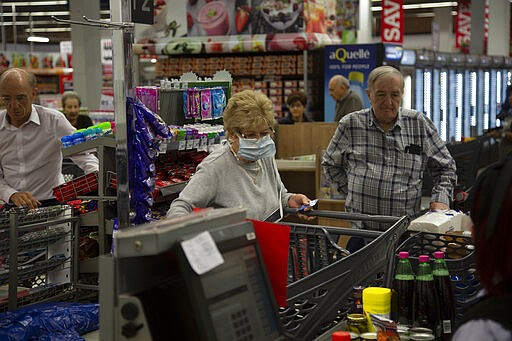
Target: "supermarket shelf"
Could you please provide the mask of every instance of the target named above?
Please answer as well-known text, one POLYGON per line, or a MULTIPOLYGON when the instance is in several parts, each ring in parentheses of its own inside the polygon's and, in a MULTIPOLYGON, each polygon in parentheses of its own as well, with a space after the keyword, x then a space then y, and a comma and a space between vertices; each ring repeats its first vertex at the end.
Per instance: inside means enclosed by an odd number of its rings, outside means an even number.
POLYGON ((165 150, 169 151, 174 150, 178 150, 179 146, 179 142, 177 141, 170 141, 172 142, 167 142, 167 149, 165 150))
POLYGON ((184 182, 178 183, 163 187, 159 188, 158 191, 158 195, 157 199, 163 197, 165 197, 171 195, 176 194, 182 191, 188 183, 188 180, 184 182))
POLYGON ((84 200, 99 200, 112 201, 116 201, 118 197, 114 196, 107 196, 91 195, 89 196, 80 196, 77 198, 84 200))
MULTIPOLYGON (((50 300, 55 301, 63 300, 69 296, 72 291, 72 287, 71 283, 62 283, 60 284, 47 284, 34 288, 24 288, 23 290, 19 290, 17 294, 17 299, 19 306, 24 306, 30 304, 42 302, 50 300)), ((4 312, 8 310, 8 296, 0 296, 0 312, 4 312)))
MULTIPOLYGON (((31 280, 35 277, 41 274, 44 274, 50 271, 57 269, 58 267, 70 262, 69 258, 62 258, 60 257, 58 258, 41 261, 32 265, 20 266, 17 273, 17 280, 20 281, 27 280, 31 280)), ((0 283, 7 284, 9 279, 9 271, 0 274, 0 283)))
POLYGON ((80 215, 80 226, 97 226, 98 224, 98 211, 94 211, 90 212, 83 214, 80 215))
POLYGON ((307 172, 315 172, 316 170, 316 166, 315 161, 303 160, 293 160, 277 159, 276 162, 279 171, 284 171, 307 172))
POLYGON ((79 153, 102 146, 113 148, 116 148, 116 142, 112 135, 107 135, 109 136, 104 136, 96 139, 87 141, 70 147, 62 148, 63 157, 70 156, 79 153))
MULTIPOLYGON (((54 233, 47 233, 47 230, 41 230, 43 231, 33 232, 35 237, 37 232, 37 239, 33 239, 29 241, 25 242, 18 242, 18 252, 28 251, 27 250, 40 248, 53 243, 69 235, 69 230, 65 230, 57 231, 54 233)), ((0 242, 0 254, 8 253, 9 248, 9 240, 4 240, 0 242)))
POLYGON ((63 75, 72 74, 73 72, 73 68, 55 67, 57 68, 25 68, 25 70, 34 74, 38 76, 48 76, 63 75))
POLYGON ((113 234, 113 230, 114 220, 110 219, 106 219, 105 222, 104 228, 105 234, 111 235, 113 234))
MULTIPOLYGON (((95 212, 91 212, 84 214, 80 215, 80 226, 88 226, 86 227, 95 226, 99 226, 100 224, 98 218, 99 220, 99 215, 98 211, 93 211, 95 212)), ((105 219, 104 226, 104 233, 107 234, 112 234, 113 226, 113 220, 109 219, 105 219)))

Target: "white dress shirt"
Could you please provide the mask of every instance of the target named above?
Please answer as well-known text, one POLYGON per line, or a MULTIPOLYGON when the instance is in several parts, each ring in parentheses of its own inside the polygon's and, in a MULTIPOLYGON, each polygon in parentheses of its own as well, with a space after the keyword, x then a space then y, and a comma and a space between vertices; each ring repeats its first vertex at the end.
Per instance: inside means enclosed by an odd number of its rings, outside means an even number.
MULTIPOLYGON (((12 193, 29 191, 39 200, 43 200, 53 198, 53 188, 65 182, 62 173, 62 155, 60 138, 74 133, 75 129, 61 112, 37 105, 32 105, 32 110, 29 120, 17 129, 8 122, 6 111, 0 111, 0 199, 7 203, 12 193)), ((98 160, 93 154, 85 153, 70 157, 84 172, 88 173, 98 170, 98 160)))

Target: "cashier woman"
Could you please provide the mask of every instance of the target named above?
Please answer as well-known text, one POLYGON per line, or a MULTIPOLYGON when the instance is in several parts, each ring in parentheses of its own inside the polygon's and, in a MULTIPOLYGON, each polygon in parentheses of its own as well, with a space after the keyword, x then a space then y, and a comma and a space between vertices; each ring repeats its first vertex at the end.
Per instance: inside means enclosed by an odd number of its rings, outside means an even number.
MULTIPOLYGON (((227 141, 203 160, 198 166, 196 172, 177 199, 173 201, 167 213, 167 217, 171 217, 191 213, 194 208, 244 207, 247 211, 247 218, 259 220, 276 221, 283 217, 283 212, 285 207, 296 208, 309 204, 310 200, 306 195, 289 193, 281 181, 274 157, 276 151, 273 139, 274 112, 271 100, 261 92, 246 90, 233 95, 228 102, 223 118, 227 141)), ((314 218, 299 213, 299 217, 309 220, 314 218)))

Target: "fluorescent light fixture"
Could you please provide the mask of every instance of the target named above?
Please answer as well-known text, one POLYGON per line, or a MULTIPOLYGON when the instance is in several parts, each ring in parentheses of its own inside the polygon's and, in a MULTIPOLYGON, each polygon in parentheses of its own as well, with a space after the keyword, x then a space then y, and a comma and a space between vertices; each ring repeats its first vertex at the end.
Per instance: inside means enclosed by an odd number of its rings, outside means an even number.
POLYGON ((27 36, 27 41, 32 42, 48 43, 49 42, 49 38, 47 37, 33 36, 29 36, 28 38, 27 36))
MULTIPOLYGON (((434 2, 426 3, 412 4, 404 5, 401 7, 405 10, 424 9, 430 8, 451 7, 456 7, 458 2, 454 2, 446 1, 444 2, 434 2)), ((382 6, 372 6, 370 11, 375 12, 382 11, 382 6)))

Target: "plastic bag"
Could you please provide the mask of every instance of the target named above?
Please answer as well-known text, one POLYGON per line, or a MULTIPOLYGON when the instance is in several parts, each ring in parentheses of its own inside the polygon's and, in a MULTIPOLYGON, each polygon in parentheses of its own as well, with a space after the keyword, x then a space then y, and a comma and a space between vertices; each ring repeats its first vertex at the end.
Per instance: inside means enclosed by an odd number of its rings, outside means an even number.
POLYGON ((50 341, 64 340, 68 341, 73 340, 85 340, 79 336, 99 328, 99 304, 86 304, 66 302, 46 302, 28 306, 14 311, 10 311, 0 314, 0 340, 26 340, 35 341, 46 340, 50 341))

